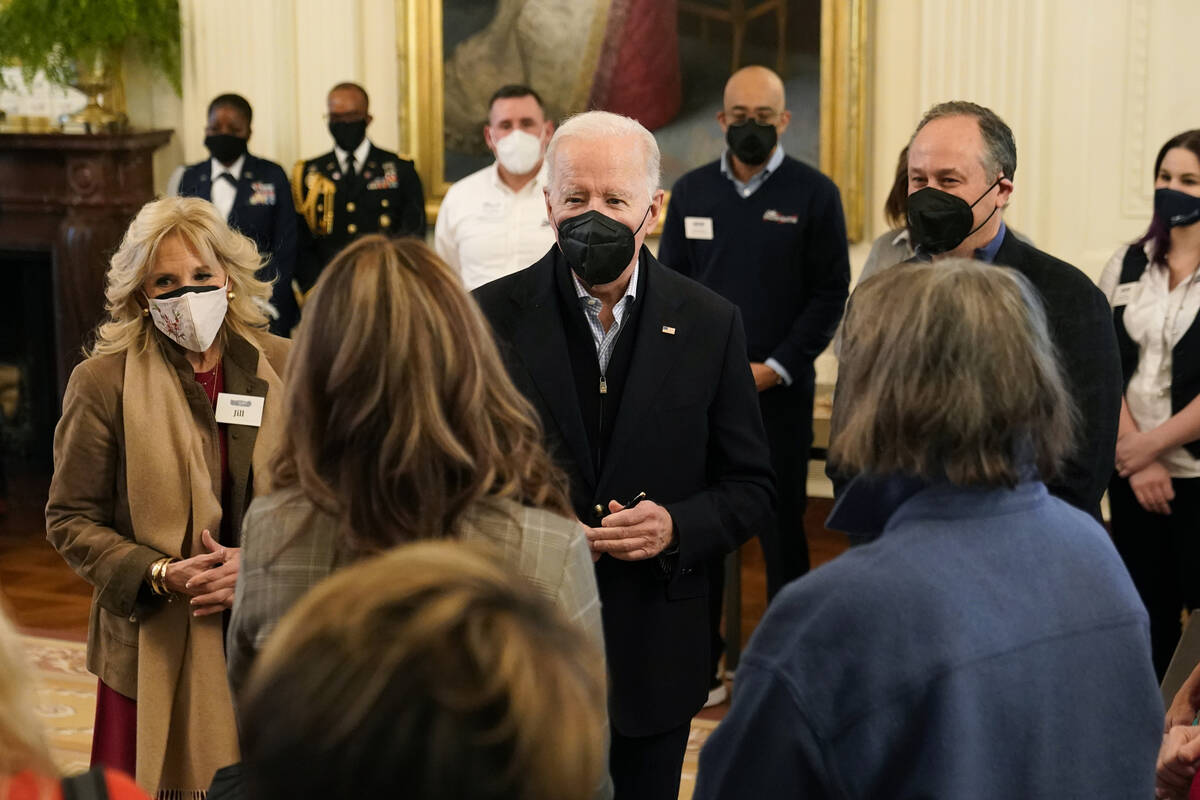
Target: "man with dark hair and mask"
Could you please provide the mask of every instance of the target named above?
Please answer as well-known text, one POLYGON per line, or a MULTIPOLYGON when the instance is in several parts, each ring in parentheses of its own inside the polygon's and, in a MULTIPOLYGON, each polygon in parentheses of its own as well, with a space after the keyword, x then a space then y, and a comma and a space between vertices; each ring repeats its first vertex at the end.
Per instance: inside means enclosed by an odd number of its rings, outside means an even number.
POLYGON ((1079 411, 1075 448, 1055 476, 1043 476, 1050 492, 1100 520, 1100 500, 1112 475, 1123 384, 1120 360, 1110 307, 1099 288, 1078 269, 1023 242, 1008 229, 1002 217, 1015 189, 1016 147, 1012 129, 991 110, 968 101, 951 101, 932 106, 919 123, 909 143, 907 221, 917 260, 937 260, 950 257, 971 258, 1015 269, 1026 277, 1040 294, 1050 324, 1052 337, 1079 411))
POLYGON ((208 108, 204 143, 210 154, 210 159, 182 168, 172 177, 170 194, 203 198, 212 202, 232 228, 253 239, 267 263, 256 275, 260 279, 274 282, 271 301, 274 313, 268 313, 271 333, 286 336, 297 322, 297 310, 292 288, 297 250, 297 224, 288 177, 279 164, 248 154, 246 145, 251 134, 252 108, 245 98, 236 94, 223 94, 213 99, 208 108))
MULTIPOLYGON (((848 292, 849 266, 845 225, 839 193, 834 183, 817 170, 785 154, 779 139, 790 121, 781 78, 763 66, 748 66, 732 74, 725 87, 723 109, 716 115, 728 145, 721 158, 684 175, 673 188, 658 254, 662 263, 694 278, 738 305, 746 324, 748 357, 769 442, 779 499, 777 516, 758 531, 767 570, 767 594, 770 599, 788 582, 809 571, 809 557, 804 527, 815 382, 814 361, 828 345, 841 318, 848 292)), ((711 705, 725 700, 725 687, 716 672, 721 645, 719 630, 724 571, 715 563, 710 569, 714 652, 711 705)))
POLYGON ((618 798, 676 799, 691 717, 702 707, 709 689, 708 565, 737 548, 771 512, 774 492, 770 459, 746 354, 741 315, 734 304, 660 264, 643 245, 662 208, 664 194, 659 187, 660 154, 653 136, 634 119, 594 110, 571 118, 558 129, 547 149, 546 207, 557 242, 535 265, 482 286, 474 294, 492 326, 513 381, 539 413, 551 451, 568 477, 573 508, 584 526, 594 555, 610 675, 611 773, 618 798))
POLYGON ((544 152, 555 124, 547 119, 540 95, 528 86, 512 84, 499 88, 489 101, 488 120, 483 127, 483 139, 496 158, 494 163, 459 180, 449 188, 439 208, 435 230, 436 253, 458 273, 468 291, 530 265, 555 240, 545 213, 543 192, 545 185, 544 152))
POLYGON ((305 293, 313 286, 326 263, 353 239, 364 233, 382 233, 395 236, 425 237, 426 223, 422 185, 411 161, 375 146, 366 136, 366 130, 373 117, 368 113, 369 99, 364 88, 355 83, 339 83, 331 89, 327 97, 328 127, 334 142, 333 150, 310 160, 297 162, 292 173, 293 198, 300 218, 300 244, 296 278, 300 290, 305 293))

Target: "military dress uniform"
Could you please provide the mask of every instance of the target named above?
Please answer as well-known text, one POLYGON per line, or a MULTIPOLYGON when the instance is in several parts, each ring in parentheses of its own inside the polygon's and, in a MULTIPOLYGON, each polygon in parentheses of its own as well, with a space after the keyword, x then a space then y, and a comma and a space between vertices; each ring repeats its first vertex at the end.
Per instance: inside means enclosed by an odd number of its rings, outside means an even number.
POLYGON ((295 275, 301 291, 306 292, 314 285, 323 267, 344 247, 359 235, 378 232, 396 236, 425 236, 426 224, 422 186, 412 162, 371 144, 363 165, 357 165, 353 175, 344 175, 334 151, 306 161, 297 161, 292 174, 293 199, 301 221, 299 228, 299 249, 295 275))
MULTIPOLYGON (((292 284, 297 254, 297 223, 287 174, 279 164, 247 154, 240 160, 241 166, 235 182, 236 193, 227 217, 230 226, 254 240, 260 254, 268 258, 267 264, 255 274, 261 280, 274 281, 271 301, 279 316, 271 320, 270 328, 273 333, 286 336, 297 322, 298 312, 292 290, 292 284)), ((177 195, 213 201, 214 160, 207 159, 183 168, 176 191, 177 195)), ((238 168, 236 163, 229 170, 238 168)))

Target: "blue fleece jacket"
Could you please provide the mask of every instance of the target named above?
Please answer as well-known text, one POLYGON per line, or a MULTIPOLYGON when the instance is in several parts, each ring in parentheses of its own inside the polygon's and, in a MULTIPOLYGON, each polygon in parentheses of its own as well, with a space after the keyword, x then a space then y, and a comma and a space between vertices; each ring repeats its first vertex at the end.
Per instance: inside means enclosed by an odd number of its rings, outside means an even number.
POLYGON ((856 478, 834 509, 829 526, 873 539, 790 584, 773 602, 738 667, 732 709, 702 750, 695 799, 722 798, 1115 798, 1151 798, 1163 711, 1151 664, 1147 617, 1127 573, 1102 527, 1087 515, 1048 494, 1042 482, 1023 483, 1014 489, 968 489, 891 481, 882 486, 856 478))

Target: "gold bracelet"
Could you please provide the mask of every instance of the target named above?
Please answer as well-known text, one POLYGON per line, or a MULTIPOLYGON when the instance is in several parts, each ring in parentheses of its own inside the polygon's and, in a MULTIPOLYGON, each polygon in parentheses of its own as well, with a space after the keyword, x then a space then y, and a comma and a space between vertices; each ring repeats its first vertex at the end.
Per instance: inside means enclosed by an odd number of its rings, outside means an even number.
POLYGON ((170 594, 165 582, 167 566, 178 559, 167 557, 158 560, 151 565, 149 575, 149 583, 152 590, 157 596, 165 596, 170 594))
POLYGON ((154 594, 160 596, 163 594, 162 587, 160 580, 160 574, 165 563, 165 558, 156 561, 151 565, 149 575, 149 584, 154 594))

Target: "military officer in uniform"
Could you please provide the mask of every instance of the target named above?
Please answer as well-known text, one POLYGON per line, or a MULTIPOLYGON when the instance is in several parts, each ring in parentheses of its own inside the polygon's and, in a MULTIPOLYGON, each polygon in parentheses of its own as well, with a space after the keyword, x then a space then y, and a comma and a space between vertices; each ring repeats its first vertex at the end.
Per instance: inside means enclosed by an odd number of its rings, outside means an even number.
POLYGON ((247 143, 251 133, 252 107, 238 94, 222 94, 209 104, 204 144, 210 153, 210 159, 180 168, 172 178, 170 194, 206 199, 214 204, 232 227, 254 240, 267 263, 257 274, 260 279, 275 282, 271 302, 275 313, 271 315, 270 331, 286 337, 299 319, 292 286, 297 250, 297 222, 287 173, 278 164, 247 153, 247 143))
POLYGON ((292 176, 293 199, 301 221, 299 228, 299 253, 295 275, 300 290, 305 293, 312 287, 324 266, 339 251, 360 234, 379 232, 399 236, 411 235, 424 238, 426 227, 422 186, 412 162, 375 146, 366 136, 366 127, 371 121, 366 90, 354 83, 340 83, 331 89, 327 100, 329 129, 335 143, 333 151, 310 160, 296 163, 292 176))

